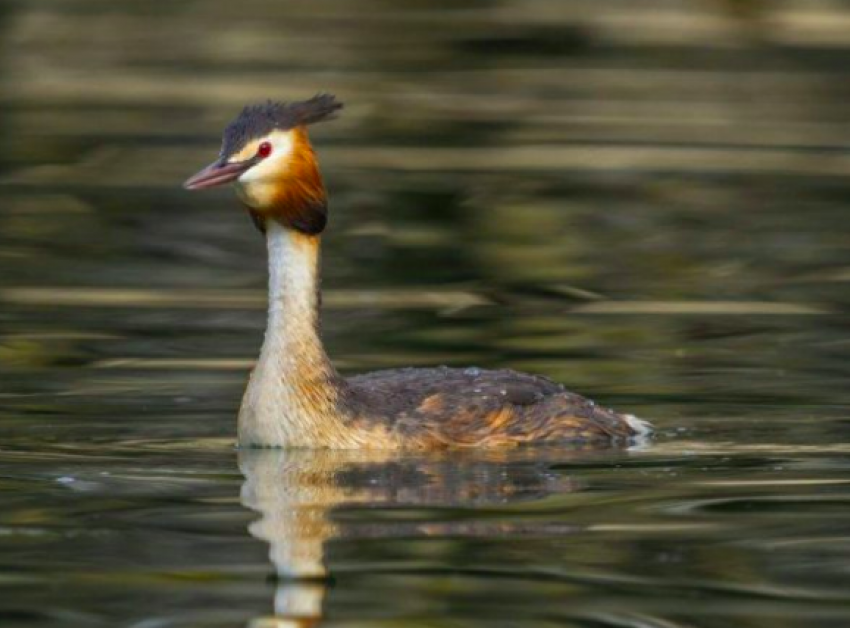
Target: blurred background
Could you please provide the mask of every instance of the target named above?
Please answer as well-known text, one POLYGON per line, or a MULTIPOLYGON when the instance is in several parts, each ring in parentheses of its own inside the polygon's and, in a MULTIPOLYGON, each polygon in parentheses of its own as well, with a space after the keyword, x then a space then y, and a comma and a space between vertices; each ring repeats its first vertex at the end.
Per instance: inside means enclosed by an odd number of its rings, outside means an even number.
POLYGON ((509 367, 545 374, 603 402, 655 420, 664 439, 687 439, 691 449, 737 446, 768 456, 848 442, 848 309, 850 305, 850 4, 847 0, 286 0, 134 2, 127 0, 4 0, 0 5, 0 431, 15 476, 41 478, 19 495, 19 521, 57 521, 59 514, 39 510, 56 497, 54 480, 76 475, 56 470, 88 460, 90 474, 110 473, 110 460, 199 443, 229 452, 241 390, 263 337, 266 277, 264 244, 230 190, 189 195, 180 183, 216 156, 222 129, 246 103, 269 98, 295 101, 328 90, 347 104, 340 119, 312 130, 331 200, 331 220, 325 243, 325 339, 344 373, 402 365, 509 367))

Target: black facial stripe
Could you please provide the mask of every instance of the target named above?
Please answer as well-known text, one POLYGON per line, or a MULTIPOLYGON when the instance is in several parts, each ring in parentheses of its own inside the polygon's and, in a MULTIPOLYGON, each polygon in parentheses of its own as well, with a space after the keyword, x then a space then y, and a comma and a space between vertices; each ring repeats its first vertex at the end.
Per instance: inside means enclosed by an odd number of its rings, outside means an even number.
POLYGON ((222 155, 219 159, 217 163, 218 167, 222 167, 229 164, 233 165, 238 164, 246 166, 246 168, 252 167, 263 160, 265 158, 256 155, 246 160, 238 161, 229 161, 226 156, 222 155))

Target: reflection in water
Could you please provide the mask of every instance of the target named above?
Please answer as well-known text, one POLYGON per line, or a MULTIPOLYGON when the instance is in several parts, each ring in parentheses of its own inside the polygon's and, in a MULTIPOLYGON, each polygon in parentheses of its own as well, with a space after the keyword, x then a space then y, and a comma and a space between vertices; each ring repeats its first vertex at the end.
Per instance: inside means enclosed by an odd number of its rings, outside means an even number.
MULTIPOLYGON (((275 580, 273 610, 266 615, 267 599, 254 608, 254 627, 316 626, 332 614, 336 620, 368 623, 379 618, 398 626, 422 617, 474 626, 688 627, 737 625, 757 628, 804 625, 812 613, 824 616, 823 626, 846 626, 841 556, 846 556, 846 483, 830 478, 838 458, 824 451, 796 454, 793 464, 778 464, 750 447, 724 444, 715 452, 701 452, 699 443, 682 441, 629 452, 543 450, 427 455, 409 458, 375 452, 240 450, 239 466, 245 477, 240 502, 259 515, 249 526, 250 534, 268 544, 275 580), (784 609, 789 621, 776 624, 776 613, 784 609), (822 553, 824 544, 831 544, 835 558, 822 553)), ((763 431, 758 440, 769 443, 771 436, 763 431)))
POLYGON ((302 450, 242 449, 239 454, 239 466, 246 479, 241 492, 241 500, 245 506, 260 513, 260 518, 248 527, 252 535, 269 543, 269 556, 274 566, 277 582, 274 603, 274 626, 311 626, 322 617, 328 574, 325 558, 325 542, 339 534, 338 526, 329 518, 331 509, 346 502, 371 498, 368 490, 353 491, 345 483, 342 472, 352 457, 348 452, 329 450, 310 451, 302 450))
MULTIPOLYGON (((551 471, 548 464, 533 460, 535 454, 529 451, 527 464, 505 464, 510 454, 496 451, 473 461, 460 455, 442 454, 419 458, 402 458, 391 453, 326 450, 304 450, 244 449, 239 452, 239 466, 245 477, 240 499, 245 506, 260 513, 260 518, 248 527, 251 535, 270 544, 269 554, 278 579, 274 607, 276 626, 309 626, 322 616, 328 580, 331 576, 327 563, 327 542, 347 536, 356 538, 419 537, 438 536, 491 538, 533 531, 568 534, 574 529, 571 525, 544 526, 519 522, 489 521, 485 517, 470 521, 407 522, 397 521, 383 525, 343 525, 333 517, 335 509, 351 506, 389 508, 503 507, 518 502, 576 490, 578 486, 571 480, 551 471)), ((559 451, 559 461, 569 461, 569 452, 559 451)))

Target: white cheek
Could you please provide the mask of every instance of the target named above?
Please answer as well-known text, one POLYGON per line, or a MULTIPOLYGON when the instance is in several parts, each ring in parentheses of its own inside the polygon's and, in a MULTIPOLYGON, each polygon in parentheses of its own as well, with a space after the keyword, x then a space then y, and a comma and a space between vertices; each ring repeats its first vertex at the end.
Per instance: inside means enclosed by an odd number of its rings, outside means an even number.
POLYGON ((277 160, 272 156, 250 168, 238 178, 239 183, 244 185, 254 183, 269 181, 274 177, 274 173, 278 171, 279 164, 276 164, 277 160))
POLYGON ((254 183, 259 183, 268 182, 280 176, 281 171, 286 168, 288 159, 293 147, 293 142, 290 133, 278 133, 269 140, 272 145, 272 152, 268 157, 242 174, 238 180, 240 184, 247 185, 254 183))

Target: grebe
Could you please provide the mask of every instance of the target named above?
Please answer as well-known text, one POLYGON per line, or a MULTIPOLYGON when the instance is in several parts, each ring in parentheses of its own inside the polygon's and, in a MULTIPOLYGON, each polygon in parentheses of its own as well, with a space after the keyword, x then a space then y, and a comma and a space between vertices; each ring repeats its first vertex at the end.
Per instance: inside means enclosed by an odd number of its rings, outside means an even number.
POLYGON ((252 219, 267 239, 269 270, 268 324, 261 352, 244 395, 238 417, 238 439, 241 446, 357 449, 433 449, 455 447, 488 447, 557 442, 624 443, 650 432, 649 423, 605 409, 545 378, 506 370, 439 368, 401 368, 342 378, 331 364, 320 338, 320 235, 328 222, 326 196, 315 153, 308 139, 307 126, 333 117, 342 106, 332 95, 320 94, 306 101, 287 103, 270 102, 246 107, 225 129, 219 159, 184 182, 185 189, 198 190, 233 182, 252 219))

